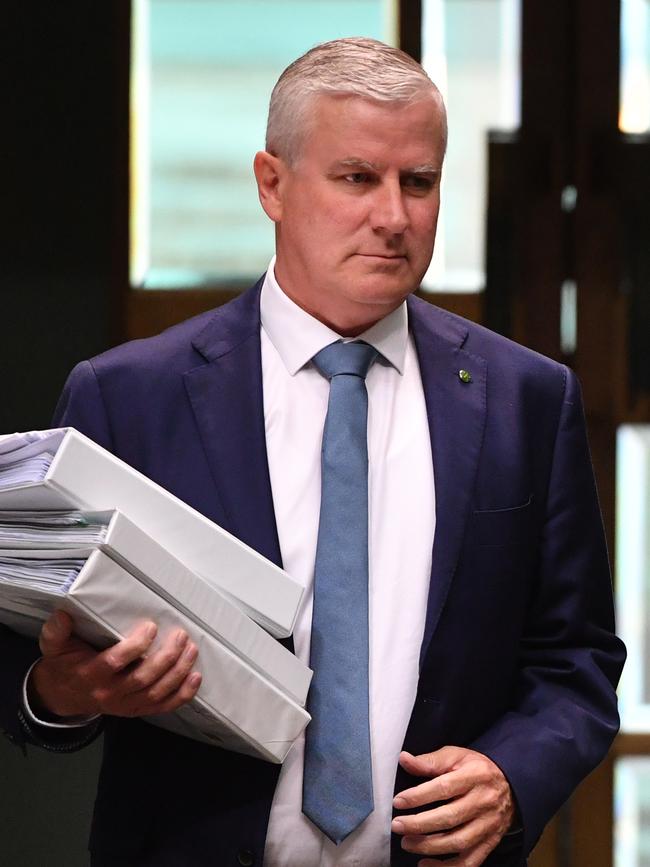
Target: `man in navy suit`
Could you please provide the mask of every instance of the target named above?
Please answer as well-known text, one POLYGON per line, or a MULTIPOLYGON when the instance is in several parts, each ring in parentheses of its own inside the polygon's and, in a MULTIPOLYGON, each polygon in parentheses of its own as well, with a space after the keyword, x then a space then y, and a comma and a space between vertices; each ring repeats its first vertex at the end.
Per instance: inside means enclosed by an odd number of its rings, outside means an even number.
POLYGON ((75 368, 62 395, 55 422, 76 427, 294 574, 309 590, 294 636, 296 653, 308 662, 313 574, 320 491, 319 454, 329 386, 310 359, 331 342, 357 338, 377 349, 377 359, 367 375, 369 480, 370 734, 375 809, 342 842, 334 843, 301 812, 304 743, 297 744, 282 769, 172 735, 137 718, 170 710, 191 699, 200 687, 200 657, 182 632, 168 636, 159 651, 146 655, 156 627, 146 622, 115 647, 100 654, 73 637, 71 621, 60 614, 43 627, 40 647, 3 632, 4 726, 13 739, 56 749, 77 749, 104 727, 105 749, 91 842, 94 865, 340 865, 435 864, 440 857, 462 867, 523 865, 545 824, 605 753, 618 728, 615 688, 625 654, 614 634, 609 570, 577 383, 570 370, 409 295, 419 286, 433 252, 446 133, 444 108, 439 93, 416 62, 383 44, 358 38, 319 45, 285 70, 272 95, 266 149, 254 159, 261 204, 276 226, 276 256, 264 279, 234 302, 149 339, 122 346, 75 368))

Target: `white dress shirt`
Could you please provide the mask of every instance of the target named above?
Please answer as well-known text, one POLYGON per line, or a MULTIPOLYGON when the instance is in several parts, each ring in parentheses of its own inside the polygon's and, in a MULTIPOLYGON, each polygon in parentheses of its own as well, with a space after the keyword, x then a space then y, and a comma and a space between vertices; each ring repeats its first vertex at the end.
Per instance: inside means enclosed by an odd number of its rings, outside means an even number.
MULTIPOLYGON (((418 362, 404 304, 357 338, 374 346, 381 355, 368 372, 369 534, 369 690, 374 812, 337 847, 301 813, 304 737, 294 745, 283 765, 272 806, 264 859, 264 867, 382 867, 389 864, 390 828, 395 770, 416 694, 419 654, 424 629, 435 521, 434 483, 429 431, 418 362)), ((295 304, 284 294, 275 279, 272 260, 263 285, 261 299, 261 344, 266 442, 274 506, 284 569, 307 588, 294 631, 295 654, 309 664, 313 580, 320 504, 322 434, 329 395, 329 383, 309 361, 319 350, 341 337, 295 304)))

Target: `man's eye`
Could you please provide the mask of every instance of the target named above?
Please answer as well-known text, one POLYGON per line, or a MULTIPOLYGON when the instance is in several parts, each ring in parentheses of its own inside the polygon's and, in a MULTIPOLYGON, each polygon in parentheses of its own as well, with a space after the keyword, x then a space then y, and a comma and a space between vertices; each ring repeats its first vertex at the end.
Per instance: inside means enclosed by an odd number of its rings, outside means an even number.
POLYGON ((354 185, 358 185, 362 184, 366 182, 370 179, 368 174, 363 172, 356 172, 354 173, 350 173, 344 176, 346 181, 354 185))
POLYGON ((415 175, 411 176, 405 176, 402 180, 402 184, 403 186, 416 191, 427 192, 433 188, 435 182, 432 178, 425 176, 420 176, 415 175))

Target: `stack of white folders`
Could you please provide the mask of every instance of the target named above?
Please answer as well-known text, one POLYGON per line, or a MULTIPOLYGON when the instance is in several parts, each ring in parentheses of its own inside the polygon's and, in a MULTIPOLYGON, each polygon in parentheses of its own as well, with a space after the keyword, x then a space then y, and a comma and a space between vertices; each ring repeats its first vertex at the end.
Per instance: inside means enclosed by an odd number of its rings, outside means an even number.
POLYGON ((146 533, 164 544, 165 548, 188 567, 224 592, 246 613, 275 637, 282 638, 291 635, 303 592, 302 586, 281 569, 163 488, 72 428, 0 436, 0 510, 46 510, 79 509, 96 511, 118 509, 146 533))
POLYGON ((159 627, 157 643, 172 629, 183 627, 200 649, 197 664, 204 677, 196 699, 176 712, 151 720, 171 730, 233 750, 280 763, 310 719, 304 707, 312 672, 257 624, 262 623, 273 635, 290 635, 303 589, 284 572, 163 489, 71 428, 0 437, 0 510, 0 577, 0 621, 25 634, 37 635, 41 623, 55 607, 70 611, 80 636, 100 647, 114 643, 142 619, 154 619, 159 627), (60 510, 80 507, 89 511, 66 515, 60 510))
POLYGON ((183 627, 199 648, 198 666, 204 677, 196 699, 173 714, 150 719, 166 728, 229 749, 280 763, 310 718, 304 708, 312 671, 215 589, 188 569, 118 511, 108 513, 56 513, 0 512, 0 621, 23 634, 37 636, 41 623, 55 609, 67 610, 74 619, 76 634, 98 647, 109 646, 144 619, 153 619, 160 629, 153 647, 171 630, 183 627), (92 546, 83 537, 83 523, 98 527, 92 546), (75 548, 75 528, 80 538, 75 548))

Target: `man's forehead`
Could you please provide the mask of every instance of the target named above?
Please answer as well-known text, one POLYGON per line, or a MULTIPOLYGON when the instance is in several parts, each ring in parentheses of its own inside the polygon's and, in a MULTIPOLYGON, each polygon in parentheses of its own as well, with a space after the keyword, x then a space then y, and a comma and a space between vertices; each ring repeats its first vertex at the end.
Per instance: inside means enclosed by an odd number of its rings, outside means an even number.
POLYGON ((423 98, 407 102, 390 102, 368 99, 356 95, 317 94, 312 102, 310 116, 305 123, 299 162, 306 158, 315 159, 322 169, 330 169, 337 162, 341 167, 364 164, 375 170, 382 170, 384 165, 404 171, 440 172, 445 150, 445 128, 444 117, 428 92, 423 98))

